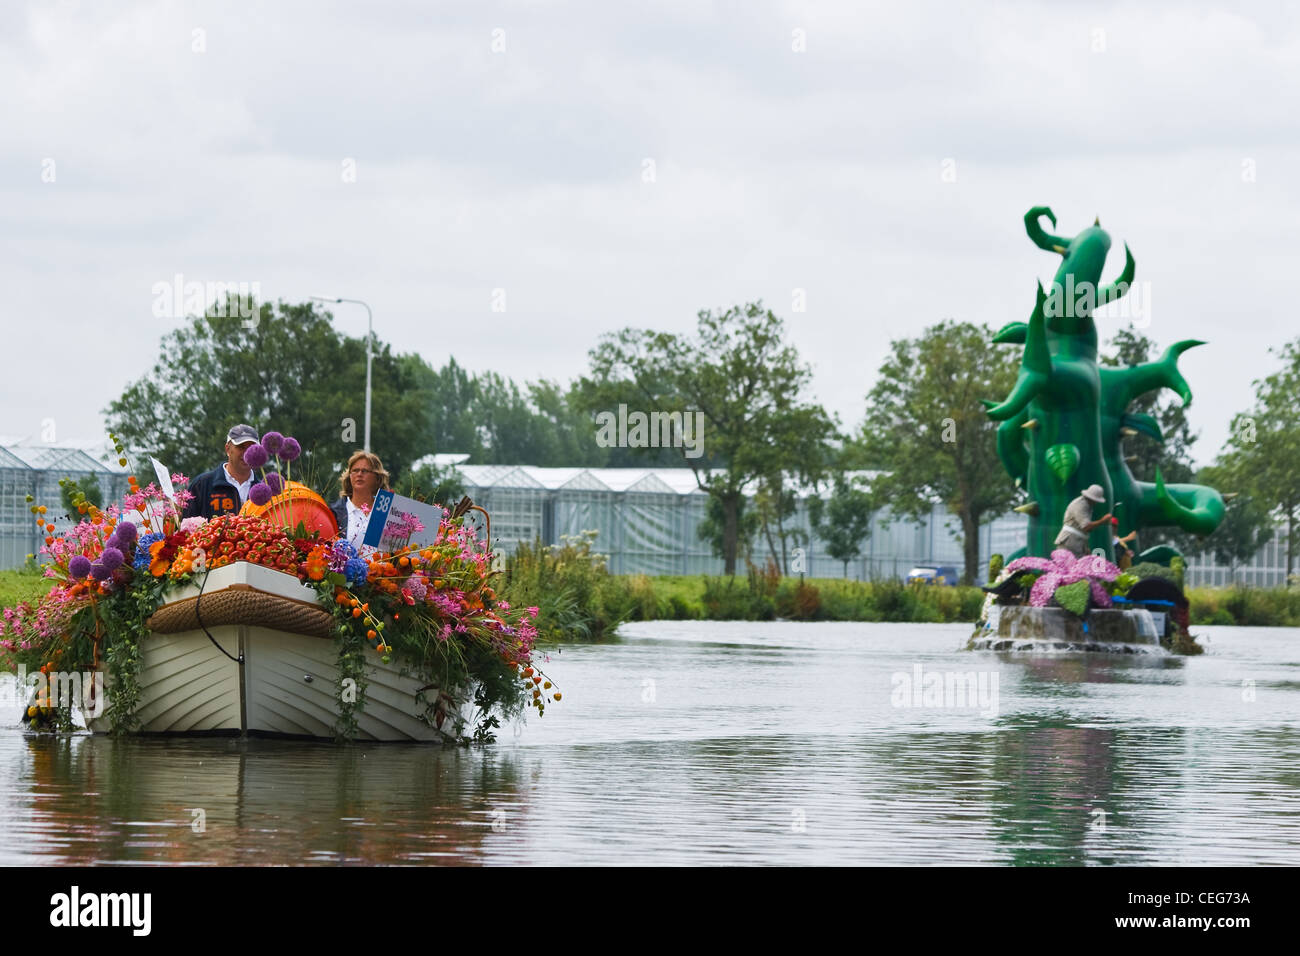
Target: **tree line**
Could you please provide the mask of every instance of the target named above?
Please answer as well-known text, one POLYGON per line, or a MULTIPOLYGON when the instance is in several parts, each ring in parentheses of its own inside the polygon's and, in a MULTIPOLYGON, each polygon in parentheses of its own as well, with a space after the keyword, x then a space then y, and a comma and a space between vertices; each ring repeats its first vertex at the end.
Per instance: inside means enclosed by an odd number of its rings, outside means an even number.
MULTIPOLYGON (((948 319, 911 338, 895 339, 864 402, 863 419, 849 431, 810 396, 811 370, 786 339, 783 320, 759 302, 699 312, 693 335, 628 328, 603 336, 589 351, 588 371, 568 384, 545 379, 519 384, 489 369, 469 369, 452 357, 439 369, 417 354, 399 354, 377 339, 373 342, 373 442, 401 492, 438 501, 460 494, 453 471, 418 462, 435 452, 468 453, 470 463, 597 467, 690 466, 709 503, 700 531, 732 574, 740 561, 768 558, 788 574, 792 550, 808 544, 795 520, 797 502, 793 481, 820 490, 809 502, 809 522, 831 556, 847 565, 860 554, 874 513, 885 506, 896 519, 922 517, 939 500, 955 515, 969 577, 978 566, 978 528, 1023 500, 996 457, 995 430, 979 399, 1007 393, 1015 381, 1019 354, 989 345, 993 329, 948 319), (621 406, 634 410, 697 413, 704 429, 698 456, 635 433, 635 420, 616 443, 600 439, 596 421, 621 406)), ((317 304, 224 303, 165 336, 156 365, 105 408, 107 427, 133 447, 192 475, 220 462, 225 431, 238 420, 295 434, 305 451, 299 471, 309 484, 335 495, 342 462, 358 446, 364 425, 365 339, 344 335, 317 304)), ((1293 409, 1300 405, 1299 339, 1278 350, 1281 369, 1256 382, 1257 406, 1234 419, 1231 439, 1213 464, 1197 471, 1190 461, 1195 437, 1180 403, 1168 393, 1146 395, 1137 404, 1161 424, 1165 442, 1136 435, 1126 445, 1137 478, 1152 481, 1157 465, 1169 482, 1196 480, 1235 493, 1220 529, 1201 541, 1171 529, 1165 536, 1188 554, 1212 554, 1229 565, 1250 559, 1281 516, 1291 533, 1300 509, 1300 436, 1293 409)), ((1109 341, 1102 362, 1127 366, 1150 359, 1155 344, 1130 327, 1109 341)))

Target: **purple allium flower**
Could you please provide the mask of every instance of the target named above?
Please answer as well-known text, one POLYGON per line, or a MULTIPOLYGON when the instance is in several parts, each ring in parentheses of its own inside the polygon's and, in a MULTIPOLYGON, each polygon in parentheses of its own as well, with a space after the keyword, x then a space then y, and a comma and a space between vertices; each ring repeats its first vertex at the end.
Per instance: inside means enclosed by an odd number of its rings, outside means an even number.
POLYGON ((96 581, 102 581, 106 579, 111 575, 111 571, 98 561, 97 561, 92 563, 90 567, 89 576, 96 581))
POLYGON ((259 482, 252 485, 249 492, 249 499, 254 505, 263 506, 267 504, 273 497, 273 493, 270 487, 264 482, 259 482))
POLYGON ((270 457, 265 447, 259 444, 254 443, 245 450, 243 454, 244 463, 251 468, 261 468, 266 464, 270 457))
POLYGON ((117 525, 114 533, 120 542, 128 545, 132 543, 136 540, 138 532, 137 526, 132 521, 122 521, 117 525))
POLYGON ((279 494, 283 489, 283 480, 278 473, 273 472, 268 474, 264 480, 266 485, 270 488, 273 494, 279 494))
POLYGON ((279 456, 286 462, 291 462, 297 459, 301 453, 301 447, 295 438, 289 437, 285 437, 279 456))
POLYGON ((116 547, 106 547, 100 557, 100 562, 110 573, 120 567, 124 562, 124 553, 116 547))
POLYGON ((83 555, 79 554, 73 556, 69 562, 69 573, 75 579, 84 579, 90 572, 92 567, 90 559, 83 555))
POLYGON ((262 437, 261 444, 270 455, 277 455, 280 451, 284 441, 284 437, 281 433, 274 431, 269 431, 262 437))

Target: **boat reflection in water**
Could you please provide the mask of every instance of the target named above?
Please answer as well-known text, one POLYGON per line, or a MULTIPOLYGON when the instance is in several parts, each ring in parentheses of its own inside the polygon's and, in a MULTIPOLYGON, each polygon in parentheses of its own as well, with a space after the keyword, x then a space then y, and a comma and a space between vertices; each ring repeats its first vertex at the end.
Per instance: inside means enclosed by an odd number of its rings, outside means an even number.
MULTIPOLYGON (((458 863, 479 862, 484 838, 525 823, 529 808, 512 753, 389 745, 330 745, 254 739, 113 739, 80 732, 73 736, 26 735, 22 788, 29 797, 0 809, 0 829, 26 833, 22 861, 68 864, 151 862, 240 865, 458 863)), ((0 847, 0 864, 14 861, 0 847)))

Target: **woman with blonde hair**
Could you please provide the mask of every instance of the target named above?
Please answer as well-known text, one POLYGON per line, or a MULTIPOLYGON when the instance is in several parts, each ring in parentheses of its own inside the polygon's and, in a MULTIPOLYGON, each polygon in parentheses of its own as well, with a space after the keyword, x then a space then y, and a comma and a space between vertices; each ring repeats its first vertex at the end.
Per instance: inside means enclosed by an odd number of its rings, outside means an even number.
POLYGON ((389 490, 389 474, 384 468, 380 456, 358 449, 350 457, 341 477, 342 496, 331 507, 338 521, 340 535, 359 549, 364 538, 376 492, 381 489, 389 490))

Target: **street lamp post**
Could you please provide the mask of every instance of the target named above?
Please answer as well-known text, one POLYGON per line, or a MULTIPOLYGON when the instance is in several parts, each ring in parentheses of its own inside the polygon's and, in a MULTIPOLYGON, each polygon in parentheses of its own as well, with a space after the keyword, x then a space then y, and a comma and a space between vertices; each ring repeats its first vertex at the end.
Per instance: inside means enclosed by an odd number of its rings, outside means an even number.
POLYGON ((373 316, 370 306, 365 302, 361 300, 329 296, 316 296, 312 295, 311 299, 324 302, 361 304, 366 308, 368 316, 367 351, 365 402, 364 450, 370 453, 371 421, 371 403, 373 316))

